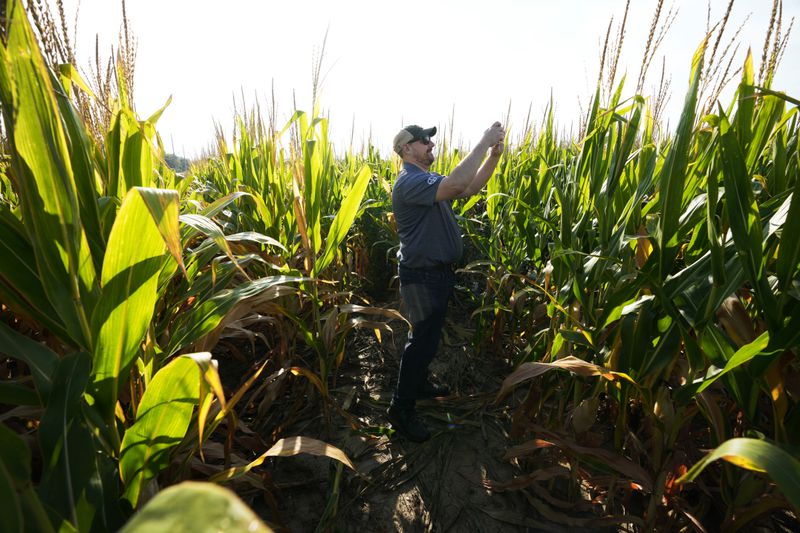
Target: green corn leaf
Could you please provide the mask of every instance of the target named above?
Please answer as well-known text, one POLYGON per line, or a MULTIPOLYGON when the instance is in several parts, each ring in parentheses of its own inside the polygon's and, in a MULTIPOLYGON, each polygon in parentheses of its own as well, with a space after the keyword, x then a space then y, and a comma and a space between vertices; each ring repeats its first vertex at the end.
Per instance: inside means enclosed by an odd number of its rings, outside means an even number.
POLYGON ((66 91, 68 96, 71 96, 73 84, 79 88, 90 97, 97 98, 87 84, 83 79, 78 70, 75 66, 69 63, 59 65, 58 71, 61 83, 66 91))
POLYGON ((796 106, 800 106, 800 101, 796 98, 791 97, 787 95, 783 92, 777 91, 764 87, 760 86, 755 86, 754 88, 759 90, 760 93, 771 95, 775 96, 782 99, 787 102, 796 106))
POLYGON ((240 271, 245 277, 249 279, 249 277, 240 267, 229 245, 221 228, 212 220, 206 216, 195 214, 184 214, 179 217, 180 221, 196 231, 204 234, 212 239, 222 251, 240 271))
MULTIPOLYGON (((485 187, 486 202, 485 209, 485 213, 488 219, 491 224, 497 224, 500 211, 499 207, 501 200, 498 195, 502 190, 502 182, 496 175, 495 178, 488 181, 485 187)), ((476 194, 469 198, 465 203, 465 209, 477 203, 481 198, 481 194, 476 194)))
POLYGON ((145 122, 150 125, 154 126, 160 118, 163 113, 166 109, 172 102, 172 96, 170 95, 164 105, 155 112, 148 117, 145 122))
POLYGON ((742 78, 738 90, 738 106, 735 119, 736 129, 736 135, 743 152, 749 147, 752 136, 752 126, 755 109, 754 73, 752 52, 749 48, 742 71, 742 78))
POLYGON ((796 511, 800 511, 800 462, 785 451, 777 446, 766 441, 748 438, 736 438, 726 441, 708 454, 691 468, 688 472, 677 480, 678 483, 684 483, 696 479, 703 470, 712 462, 719 459, 723 459, 737 466, 754 471, 767 473, 796 511))
POLYGON ((657 345, 648 356, 645 363, 641 367, 639 374, 643 376, 660 376, 662 371, 674 362, 676 354, 678 354, 681 347, 680 327, 673 321, 661 337, 657 345))
MULTIPOLYGON (((105 239, 101 228, 98 204, 98 197, 96 167, 92 154, 99 151, 90 137, 83 122, 69 97, 61 91, 56 91, 57 100, 66 131, 79 206, 81 222, 85 230, 96 273, 102 269, 102 258, 105 247, 105 239)), ((72 74, 77 77, 77 72, 72 74)), ((72 65, 68 65, 73 70, 72 65)))
MULTIPOLYGON (((530 204, 517 197, 514 197, 501 192, 497 192, 486 196, 487 203, 490 200, 498 198, 506 199, 509 203, 514 205, 526 218, 526 220, 532 220, 554 233, 556 229, 550 221, 537 213, 535 208, 530 204)), ((477 194, 471 198, 475 198, 482 199, 477 194)))
POLYGON ((21 437, 4 424, 0 424, 0 456, 0 460, 6 464, 7 472, 9 476, 15 484, 24 484, 31 481, 31 454, 29 446, 23 441, 21 437))
POLYGON ((53 508, 63 519, 72 519, 74 509, 88 488, 94 468, 94 449, 92 433, 83 421, 82 407, 84 394, 89 378, 91 359, 87 353, 75 353, 60 360, 53 377, 53 388, 44 413, 42 416, 37 435, 45 466, 38 490, 43 502, 53 508))
POLYGON ((562 328, 559 332, 566 341, 578 345, 584 346, 594 351, 595 347, 588 332, 584 330, 568 330, 562 328))
POLYGON ((795 274, 800 264, 800 229, 800 193, 800 187, 796 181, 794 186, 788 213, 782 227, 781 237, 776 264, 776 273, 778 277, 778 285, 784 302, 793 281, 796 279, 795 274))
POLYGON ((746 156, 746 161, 747 167, 750 173, 756 172, 759 159, 764 155, 768 155, 767 147, 769 142, 773 137, 774 133, 784 114, 785 103, 783 99, 770 95, 763 95, 761 99, 752 132, 752 138, 746 156))
POLYGON ((100 217, 101 226, 104 238, 107 242, 110 233, 119 208, 121 205, 122 199, 117 197, 103 196, 98 199, 98 206, 100 217))
POLYGON ((118 531, 127 518, 127 514, 123 513, 120 503, 120 479, 117 459, 113 458, 106 452, 104 447, 99 446, 95 442, 95 448, 91 450, 92 454, 92 473, 86 493, 86 499, 95 513, 94 516, 88 517, 97 531, 118 531))
POLYGON ((183 260, 183 250, 179 228, 179 203, 174 191, 160 189, 140 188, 139 192, 148 209, 169 252, 185 274, 186 272, 183 260))
POLYGON ((3 51, 6 64, 0 70, 0 90, 7 99, 2 106, 12 148, 12 167, 16 176, 17 192, 22 203, 22 218, 34 249, 37 265, 45 292, 74 343, 83 348, 91 347, 88 318, 96 300, 95 271, 79 216, 78 200, 66 135, 63 128, 50 76, 20 2, 9 2, 7 43, 3 51))
MULTIPOLYGON (((745 362, 743 355, 753 355, 749 350, 734 352, 734 346, 726 338, 718 326, 714 324, 710 324, 705 328, 702 337, 699 341, 707 360, 714 365, 706 373, 707 384, 702 379, 689 386, 685 394, 689 396, 694 396, 706 388, 723 375, 727 375, 725 383, 727 389, 739 405, 745 405, 747 397, 747 392, 751 387, 753 381, 746 376, 742 376, 742 372, 730 373, 745 362), (745 379, 736 379, 740 375, 745 379), (735 355, 738 360, 733 360, 735 355), (731 364, 730 368, 725 366, 731 364)), ((753 347, 761 347, 760 342, 753 347)), ((756 354, 761 352, 757 349, 756 354)))
POLYGON ((614 194, 617 188, 625 166, 628 162, 635 141, 639 132, 639 125, 644 104, 644 99, 639 96, 635 97, 634 111, 630 119, 626 122, 625 133, 620 146, 613 154, 611 171, 608 176, 601 189, 601 194, 607 194, 610 198, 614 194))
POLYGON ((267 246, 273 246, 287 253, 286 247, 274 238, 255 232, 249 231, 247 232, 242 232, 228 235, 224 238, 229 242, 252 242, 267 246))
POLYGON ((689 88, 674 139, 660 173, 660 183, 661 215, 656 239, 657 243, 659 272, 661 279, 665 279, 672 269, 672 264, 678 252, 678 228, 683 198, 689 148, 693 132, 696 103, 702 69, 703 58, 708 38, 708 35, 697 49, 693 57, 689 88))
MULTIPOLYGON (((292 127, 292 125, 299 121, 301 117, 302 117, 306 114, 305 111, 300 110, 296 110, 281 130, 277 133, 277 137, 281 137, 287 131, 292 127)), ((301 131, 301 135, 304 135, 305 131, 301 131)))
POLYGON ((10 383, 4 381, 0 383, 0 404, 15 406, 25 405, 34 406, 41 406, 41 401, 37 392, 32 388, 16 383, 10 383))
POLYGON ((0 529, 5 532, 13 532, 34 531, 44 533, 54 532, 50 519, 34 489, 31 479, 31 455, 29 446, 13 431, 4 425, 0 423, 0 529))
MULTIPOLYGON (((596 131, 596 124, 598 117, 601 94, 601 88, 598 86, 595 93, 590 110, 587 117, 586 125, 586 129, 584 133, 585 141, 590 140, 594 135, 596 131)), ((579 175, 583 175, 583 170, 589 163, 591 152, 591 143, 585 142, 584 143, 580 153, 576 168, 579 175)))
MULTIPOLYGON (((768 188, 775 194, 779 194, 785 191, 787 187, 787 172, 788 168, 787 159, 787 150, 786 141, 787 133, 785 128, 781 128, 777 130, 773 143, 772 150, 772 167, 768 176, 768 188)), ((794 107, 790 113, 795 113, 798 109, 794 107)))
POLYGON ((360 170, 350 190, 345 194, 344 199, 331 225, 326 242, 325 250, 322 256, 314 265, 312 276, 319 275, 334 259, 339 247, 346 237, 356 217, 368 184, 372 176, 371 168, 365 164, 360 170))
MULTIPOLYGON (((191 421, 193 411, 199 400, 201 372, 196 362, 189 357, 179 357, 157 372, 148 386, 138 407, 136 421, 125 433, 122 443, 120 461, 120 475, 126 486, 124 497, 135 507, 138 503, 142 490, 170 462, 170 451, 179 444, 185 435, 191 421)), ((209 359, 212 355, 206 354, 209 359)))
MULTIPOLYGON (((783 328, 778 331, 772 338, 772 348, 776 350, 787 350, 796 349, 800 341, 800 305, 796 304, 791 313, 787 313, 788 317, 783 328)), ((759 368, 759 364, 754 363, 757 376, 766 371, 767 361, 765 359, 763 367, 759 368)))
MULTIPOLYGON (((719 287, 725 284, 726 274, 724 268, 724 249, 720 240, 718 228, 717 206, 719 195, 718 179, 715 171, 708 176, 707 185, 708 191, 706 197, 706 222, 707 236, 709 243, 711 262, 711 268, 714 286, 719 287)), ((709 314, 714 310, 709 309, 709 314)))
POLYGON ((154 174, 153 148, 151 144, 152 130, 145 121, 141 124, 131 109, 123 107, 121 114, 127 122, 126 132, 128 136, 123 140, 124 146, 119 164, 124 178, 124 187, 118 191, 118 197, 124 197, 128 190, 133 187, 153 187, 157 185, 154 174))
POLYGON ((642 282, 642 278, 638 277, 634 282, 623 284, 613 288, 613 292, 609 292, 606 298, 606 302, 602 316, 599 317, 598 323, 601 324, 600 330, 604 329, 617 320, 621 318, 623 310, 630 310, 628 306, 638 301, 638 292, 642 282))
POLYGON ((0 275, 0 300, 16 312, 34 319, 62 339, 69 339, 70 337, 48 298, 37 270, 35 254, 21 222, 7 209, 0 207, 0 275))
POLYGON ((146 121, 140 122, 134 113, 126 104, 121 91, 120 96, 120 106, 116 111, 112 119, 110 130, 106 137, 106 148, 109 180, 107 194, 115 197, 123 198, 132 187, 154 187, 158 185, 156 181, 153 140, 155 133, 153 125, 146 121))
POLYGON ((124 152, 124 145, 127 135, 128 120, 124 118, 119 110, 116 110, 111 120, 110 126, 105 138, 106 157, 107 167, 107 178, 106 189, 103 195, 118 198, 123 198, 125 189, 125 178, 121 163, 124 152))
POLYGON ((304 146, 304 187, 303 192, 308 235, 313 255, 318 253, 322 243, 321 230, 322 207, 319 192, 322 171, 320 158, 317 149, 317 141, 313 139, 306 139, 304 146))
MULTIPOLYGON (((106 418, 112 417, 120 386, 127 380, 128 372, 139 351, 152 317, 157 297, 158 276, 165 261, 165 244, 144 199, 148 196, 162 195, 171 202, 178 203, 177 194, 173 191, 156 191, 149 189, 132 189, 126 196, 112 228, 104 260, 101 282, 102 286, 102 297, 92 318, 92 329, 96 344, 94 355, 92 392, 106 418)), ((174 210, 164 209, 164 217, 174 210)))
POLYGON ((762 243, 763 233, 758 206, 753 193, 750 175, 747 170, 740 145, 722 109, 720 107, 720 127, 724 181, 725 185, 725 205, 736 249, 745 271, 752 285, 756 290, 756 296, 772 329, 776 327, 779 322, 773 294, 764 276, 762 243))
POLYGON ((710 375, 703 379, 696 393, 701 393, 710 386, 717 380, 734 369, 744 364, 752 359, 762 353, 769 343, 769 332, 765 332, 753 341, 737 350, 727 362, 724 368, 720 371, 718 370, 710 375))
MULTIPOLYGON (((9 466, 13 467, 13 465, 6 465, 6 450, 3 448, 3 454, 0 458, 0 527, 4 531, 10 533, 23 533, 24 529, 24 522, 22 505, 17 490, 17 483, 25 483, 24 478, 21 482, 16 480, 9 471, 9 466)), ((21 444, 17 436, 3 425, 0 428, 0 436, 4 439, 15 439, 14 445, 18 439, 21 444)))
MULTIPOLYGON (((665 296, 671 303, 681 296, 682 304, 690 307, 695 311, 685 318, 694 324, 695 317, 700 317, 702 308, 700 299, 696 296, 699 290, 710 290, 710 284, 713 280, 709 278, 708 273, 711 269, 711 252, 707 251, 700 259, 671 276, 664 282, 665 296)), ((739 288, 746 278, 742 265, 736 254, 732 240, 728 240, 723 249, 724 253, 725 285, 718 292, 715 299, 707 304, 714 312, 727 296, 739 288)))
POLYGON ((239 192, 234 192, 216 200, 201 210, 199 214, 209 218, 213 218, 227 207, 235 202, 239 198, 252 195, 246 192, 237 191, 239 192))
MULTIPOLYGON (((255 193, 255 189, 248 187, 244 187, 248 192, 255 206, 257 217, 261 222, 265 228, 271 228, 274 224, 280 213, 278 209, 272 209, 268 207, 265 201, 262 197, 255 193)), ((280 194, 276 194, 274 198, 280 197, 280 194)))
POLYGON ((271 298, 278 294, 275 290, 278 286, 296 282, 301 282, 308 279, 300 277, 272 276, 246 282, 234 289, 228 289, 221 291, 177 318, 172 329, 173 333, 166 351, 167 356, 173 355, 183 348, 188 346, 214 331, 239 303, 251 298, 271 298))
POLYGON ((29 367, 42 403, 46 404, 53 386, 52 378, 58 363, 58 356, 47 347, 28 338, 14 331, 0 321, 0 352, 8 356, 22 361, 29 367))
POLYGON ((228 533, 271 533, 273 530, 264 524, 247 505, 234 492, 214 484, 187 481, 161 491, 150 501, 121 529, 119 533, 174 533, 180 531, 224 531, 228 533))

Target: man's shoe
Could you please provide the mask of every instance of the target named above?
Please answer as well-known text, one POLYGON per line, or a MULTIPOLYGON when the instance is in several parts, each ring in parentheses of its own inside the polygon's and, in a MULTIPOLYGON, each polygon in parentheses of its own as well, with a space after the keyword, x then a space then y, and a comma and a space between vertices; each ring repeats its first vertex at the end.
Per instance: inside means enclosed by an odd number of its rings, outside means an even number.
POLYGON ((436 385, 426 380, 421 386, 418 391, 418 399, 433 398, 440 397, 449 396, 451 392, 449 388, 445 386, 441 385, 436 385))
POLYGON ((430 432, 418 417, 416 412, 413 408, 409 409, 405 409, 392 405, 387 412, 388 418, 393 428, 412 442, 424 442, 430 438, 430 432))

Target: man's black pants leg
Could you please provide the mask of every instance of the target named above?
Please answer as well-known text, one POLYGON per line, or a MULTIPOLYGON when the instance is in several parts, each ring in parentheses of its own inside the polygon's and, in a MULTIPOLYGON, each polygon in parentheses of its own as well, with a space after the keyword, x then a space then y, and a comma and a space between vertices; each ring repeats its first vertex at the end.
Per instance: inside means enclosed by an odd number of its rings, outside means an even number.
POLYGON ((427 378, 428 368, 437 351, 445 319, 448 301, 453 289, 455 278, 453 271, 448 267, 429 269, 410 269, 400 266, 400 290, 406 316, 411 323, 411 327, 402 357, 396 390, 392 401, 393 405, 406 409, 413 409, 420 388, 427 378))

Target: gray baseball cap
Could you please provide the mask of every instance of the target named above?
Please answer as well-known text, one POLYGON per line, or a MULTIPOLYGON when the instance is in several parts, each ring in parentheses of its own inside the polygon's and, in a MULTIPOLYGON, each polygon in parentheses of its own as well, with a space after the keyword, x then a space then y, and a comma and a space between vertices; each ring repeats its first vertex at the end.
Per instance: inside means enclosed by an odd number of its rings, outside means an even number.
POLYGON ((426 129, 416 125, 409 125, 400 130, 394 138, 393 147, 396 153, 401 154, 402 150, 402 147, 409 143, 417 140, 421 140, 427 137, 431 137, 435 135, 437 131, 437 127, 432 127, 426 129))

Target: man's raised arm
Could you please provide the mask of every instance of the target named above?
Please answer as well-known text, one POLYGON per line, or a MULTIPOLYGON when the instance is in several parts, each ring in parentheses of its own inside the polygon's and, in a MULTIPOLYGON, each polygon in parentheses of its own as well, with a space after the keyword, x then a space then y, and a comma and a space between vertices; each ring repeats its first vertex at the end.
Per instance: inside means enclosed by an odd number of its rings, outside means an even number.
POLYGON ((496 122, 486 130, 478 144, 456 167, 449 175, 442 179, 436 194, 436 201, 449 200, 474 194, 480 190, 492 174, 502 152, 502 142, 505 136, 505 131, 500 122, 496 122), (492 153, 484 165, 479 167, 488 148, 492 148, 492 153))

